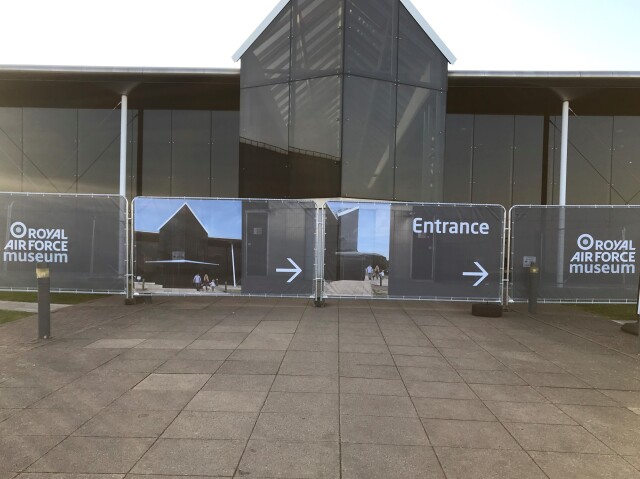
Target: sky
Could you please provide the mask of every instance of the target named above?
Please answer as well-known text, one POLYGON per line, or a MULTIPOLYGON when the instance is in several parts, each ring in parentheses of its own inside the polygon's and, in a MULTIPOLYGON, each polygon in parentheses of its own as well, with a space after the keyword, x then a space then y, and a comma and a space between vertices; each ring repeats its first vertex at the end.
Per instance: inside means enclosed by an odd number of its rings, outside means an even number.
MULTIPOLYGON (((230 58, 273 8, 279 0, 18 0, 3 0, 0 22, 0 65, 33 65, 204 68, 240 68, 230 58)), ((640 0, 413 0, 414 4, 458 60, 449 70, 516 71, 640 71, 640 0)))

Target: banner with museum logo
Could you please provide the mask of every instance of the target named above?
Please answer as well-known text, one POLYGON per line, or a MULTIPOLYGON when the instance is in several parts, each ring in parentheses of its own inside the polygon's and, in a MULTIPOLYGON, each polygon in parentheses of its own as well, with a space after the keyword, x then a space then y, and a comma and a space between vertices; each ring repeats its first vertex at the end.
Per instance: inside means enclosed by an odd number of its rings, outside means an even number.
POLYGON ((512 282, 509 298, 515 302, 527 301, 530 282, 530 267, 534 262, 539 268, 539 301, 552 302, 635 303, 637 299, 638 283, 638 248, 640 244, 640 206, 514 206, 511 211, 511 260, 512 282))
POLYGON ((20 193, 0 193, 0 233, 3 249, 0 259, 0 290, 37 290, 35 270, 37 263, 48 263, 51 274, 51 291, 125 294, 127 238, 126 220, 127 202, 125 198, 113 195, 79 195, 20 193))

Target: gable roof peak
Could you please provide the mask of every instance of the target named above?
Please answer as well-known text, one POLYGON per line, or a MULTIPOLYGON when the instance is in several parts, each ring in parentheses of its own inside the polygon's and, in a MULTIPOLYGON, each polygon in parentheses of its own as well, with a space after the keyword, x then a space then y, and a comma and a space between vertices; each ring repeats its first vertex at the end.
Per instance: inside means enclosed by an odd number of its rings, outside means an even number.
MULTIPOLYGON (((410 0, 399 0, 409 13, 416 21, 425 33, 433 42, 450 64, 456 63, 456 58, 451 51, 433 29, 415 6, 410 0)), ((280 0, 276 6, 247 39, 232 57, 235 62, 239 61, 241 58, 251 46, 292 0, 280 0)))

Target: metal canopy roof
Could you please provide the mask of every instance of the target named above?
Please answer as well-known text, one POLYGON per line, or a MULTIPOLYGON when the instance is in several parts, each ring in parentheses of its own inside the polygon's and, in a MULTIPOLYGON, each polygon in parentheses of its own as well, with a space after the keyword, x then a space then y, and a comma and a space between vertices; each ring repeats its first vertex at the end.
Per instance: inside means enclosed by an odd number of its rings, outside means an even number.
MULTIPOLYGON (((446 45, 416 8, 410 0, 399 0, 416 21, 426 34, 433 42, 450 64, 456 63, 456 58, 446 45)), ((290 0, 281 0, 278 4, 269 14, 232 57, 235 62, 239 61, 249 48, 275 19, 280 13, 290 2, 290 0)))

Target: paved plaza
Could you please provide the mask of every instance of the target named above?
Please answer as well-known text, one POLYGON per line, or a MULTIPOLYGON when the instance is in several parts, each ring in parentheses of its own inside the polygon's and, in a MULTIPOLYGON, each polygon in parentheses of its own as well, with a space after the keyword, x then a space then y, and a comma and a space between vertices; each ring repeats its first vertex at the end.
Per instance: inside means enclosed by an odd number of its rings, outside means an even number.
POLYGON ((514 311, 495 319, 471 317, 470 306, 440 303, 330 301, 325 308, 315 308, 310 300, 210 298, 157 299, 151 304, 124 306, 122 298, 106 298, 53 313, 53 341, 35 342, 36 322, 34 316, 0 327, 0 479, 89 479, 197 477, 224 478, 360 478, 364 479, 423 478, 473 479, 502 478, 640 478, 640 370, 636 352, 637 338, 621 333, 617 324, 570 307, 540 307, 536 318, 514 311))

